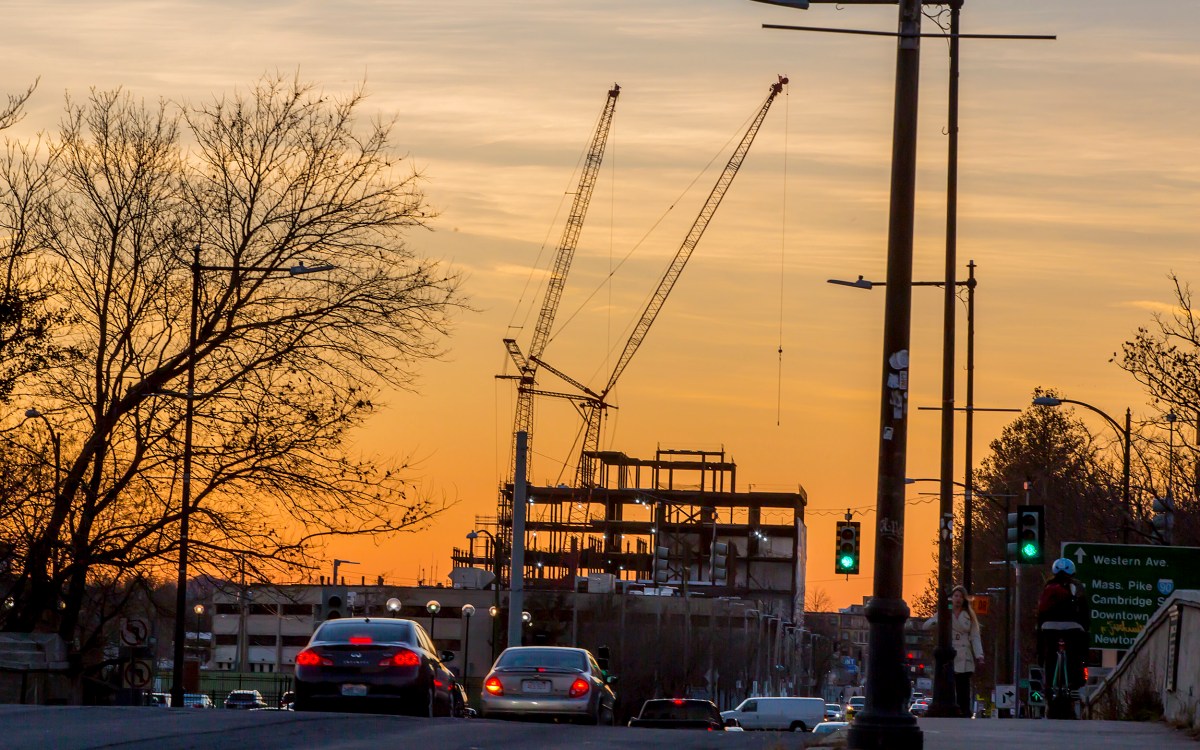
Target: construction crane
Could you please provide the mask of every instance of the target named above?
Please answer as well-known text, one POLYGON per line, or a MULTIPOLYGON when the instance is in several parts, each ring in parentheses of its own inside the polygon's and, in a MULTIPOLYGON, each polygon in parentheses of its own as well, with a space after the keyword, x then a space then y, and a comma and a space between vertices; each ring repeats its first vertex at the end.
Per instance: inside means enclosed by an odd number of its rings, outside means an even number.
MULTIPOLYGON (((523 354, 515 339, 505 338, 504 343, 517 368, 517 376, 511 376, 518 380, 516 411, 514 421, 512 457, 509 474, 510 484, 516 474, 516 435, 521 432, 527 433, 530 448, 526 453, 526 470, 529 466, 532 442, 533 400, 537 394, 574 398, 566 394, 539 392, 535 386, 539 359, 546 347, 571 265, 602 161, 620 88, 616 83, 608 92, 584 162, 577 190, 559 242, 543 302, 535 327, 528 355, 523 354)), ((501 500, 501 520, 511 520, 511 508, 508 501, 501 500)), ((506 541, 510 542, 511 526, 510 522, 505 533, 506 541)))
MULTIPOLYGON (((586 422, 580 457, 577 467, 575 487, 582 491, 595 485, 592 456, 598 451, 602 416, 609 406, 606 399, 644 341, 647 334, 738 172, 774 100, 788 82, 787 77, 779 76, 777 82, 773 83, 767 96, 721 174, 681 246, 665 272, 625 345, 604 388, 597 394, 587 389, 582 400, 582 409, 586 422)), ((543 362, 539 363, 574 385, 581 386, 543 362)), ((572 516, 575 508, 580 504, 572 504, 572 516)))

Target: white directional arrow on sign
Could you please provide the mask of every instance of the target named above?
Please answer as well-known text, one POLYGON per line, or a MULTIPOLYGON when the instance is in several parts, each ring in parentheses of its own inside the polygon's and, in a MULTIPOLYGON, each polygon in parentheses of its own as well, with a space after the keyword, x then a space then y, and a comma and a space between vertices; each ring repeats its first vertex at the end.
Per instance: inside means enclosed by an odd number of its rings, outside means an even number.
POLYGON ((1081 546, 1077 551, 1075 555, 1077 559, 1077 563, 1082 564, 1086 557, 1084 549, 1081 546))

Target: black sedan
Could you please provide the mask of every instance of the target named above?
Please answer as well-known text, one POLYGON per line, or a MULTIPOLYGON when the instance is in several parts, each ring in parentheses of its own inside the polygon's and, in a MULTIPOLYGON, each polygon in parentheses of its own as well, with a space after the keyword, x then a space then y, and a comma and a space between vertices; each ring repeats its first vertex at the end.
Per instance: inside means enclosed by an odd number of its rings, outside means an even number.
POLYGON ((438 652, 428 635, 418 623, 403 619, 345 618, 323 622, 315 631, 306 648, 295 657, 294 710, 299 711, 330 710, 363 710, 424 716, 452 716, 455 712, 455 677, 445 665, 454 657, 451 651, 438 652))

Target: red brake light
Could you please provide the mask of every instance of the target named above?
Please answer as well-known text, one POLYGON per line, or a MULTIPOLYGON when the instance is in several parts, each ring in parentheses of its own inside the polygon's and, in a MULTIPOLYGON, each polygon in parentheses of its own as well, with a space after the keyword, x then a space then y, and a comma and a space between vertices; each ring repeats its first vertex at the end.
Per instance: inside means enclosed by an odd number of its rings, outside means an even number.
POLYGON ((421 659, 417 653, 406 649, 401 649, 391 656, 381 661, 380 666, 414 667, 420 665, 421 659))
POLYGON ((306 649, 297 654, 295 661, 296 666, 327 666, 332 665, 332 661, 327 658, 321 656, 312 650, 306 649))
POLYGON ((1089 670, 1087 666, 1085 666, 1084 669, 1084 673, 1085 683, 1088 678, 1089 676, 1089 670))
POLYGON ((577 678, 571 685, 568 692, 569 698, 577 698, 587 694, 590 689, 590 684, 585 680, 581 678, 577 678))
POLYGON ((349 642, 354 645, 367 645, 373 643, 373 639, 369 636, 352 636, 349 638, 349 642))
POLYGON ((674 699, 673 702, 674 705, 680 706, 684 704, 684 700, 680 699, 674 699))
POLYGON ((489 694, 497 696, 502 696, 504 693, 501 681, 496 677, 494 676, 487 679, 484 685, 485 689, 489 694))

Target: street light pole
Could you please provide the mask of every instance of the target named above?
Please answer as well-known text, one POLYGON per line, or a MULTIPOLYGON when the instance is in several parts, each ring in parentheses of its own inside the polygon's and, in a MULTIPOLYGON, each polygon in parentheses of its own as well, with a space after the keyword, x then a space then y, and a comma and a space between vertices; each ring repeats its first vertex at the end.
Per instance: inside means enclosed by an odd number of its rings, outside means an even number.
MULTIPOLYGON (((496 536, 484 529, 473 530, 467 534, 467 538, 470 542, 473 550, 474 541, 480 533, 486 535, 490 541, 492 550, 494 601, 492 615, 492 660, 495 661, 498 646, 500 629, 499 625, 501 577, 502 566, 501 551, 496 536)), ((472 551, 472 562, 474 556, 472 551)))
MULTIPOLYGON (((938 612, 948 608, 950 591, 953 585, 953 569, 954 421, 955 412, 954 394, 957 286, 964 286, 968 288, 969 317, 973 316, 974 276, 974 262, 969 263, 970 277, 966 282, 956 280, 955 226, 957 135, 957 56, 952 46, 951 104, 951 160, 946 247, 946 278, 942 281, 911 281, 909 286, 936 286, 945 288, 944 302, 941 425, 941 486, 939 508, 938 569, 938 612)), ((954 716, 959 714, 954 695, 952 624, 949 617, 939 617, 937 623, 937 645, 934 651, 934 682, 933 697, 927 713, 931 716, 954 716)), ((861 274, 856 281, 829 279, 828 283, 869 290, 877 286, 887 286, 887 282, 868 281, 861 274)), ((968 357, 973 360, 973 319, 968 321, 968 357)), ((964 527, 964 568, 969 567, 967 538, 969 526, 968 522, 964 527)), ((973 370, 968 368, 969 401, 973 400, 973 370)), ((957 35, 957 6, 952 12, 952 21, 957 35)), ((965 511, 970 514, 970 493, 968 490, 965 511)), ((968 476, 970 471, 970 446, 968 437, 968 476)), ((952 45, 957 45, 957 36, 952 36, 952 45)), ((968 422, 968 435, 974 424, 968 422)), ((972 408, 967 408, 970 421, 972 408)))
POLYGON ((1129 538, 1129 530, 1132 517, 1132 509, 1130 493, 1131 433, 1131 410, 1126 408, 1125 423, 1123 428, 1107 413, 1092 405, 1078 400, 1048 396, 1040 396, 1033 399, 1033 405, 1051 407, 1056 407, 1062 404, 1074 404, 1085 408, 1097 414, 1107 421, 1121 437, 1123 445, 1122 480, 1122 499, 1124 507, 1124 516, 1122 520, 1122 543, 1127 545, 1129 538))
POLYGON ((183 708, 185 691, 183 677, 185 653, 184 649, 187 576, 191 493, 191 473, 193 454, 194 393, 195 379, 195 352, 197 333, 201 265, 200 260, 200 245, 193 246, 193 257, 191 265, 190 316, 186 374, 184 442, 182 462, 179 555, 177 571, 176 612, 175 622, 171 696, 171 705, 183 708))
POLYGON ((188 346, 186 356, 186 389, 182 394, 172 393, 185 399, 184 425, 184 440, 182 462, 179 555, 177 570, 177 583, 171 697, 173 707, 184 708, 183 664, 184 660, 184 642, 186 630, 186 594, 188 569, 188 551, 190 540, 191 487, 193 456, 193 429, 194 423, 196 350, 198 333, 199 296, 202 271, 229 271, 233 273, 259 273, 263 274, 286 273, 295 276, 334 269, 333 265, 323 264, 309 267, 301 263, 291 267, 233 266, 201 265, 201 248, 198 244, 193 247, 191 270, 190 316, 188 346))
POLYGON ((951 0, 950 66, 949 77, 947 199, 945 249, 945 270, 941 431, 941 455, 938 558, 938 642, 934 652, 935 667, 932 700, 926 713, 932 717, 947 717, 960 715, 955 695, 953 639, 950 594, 953 584, 953 564, 954 380, 956 312, 956 254, 959 62, 959 23, 962 0, 951 0))

